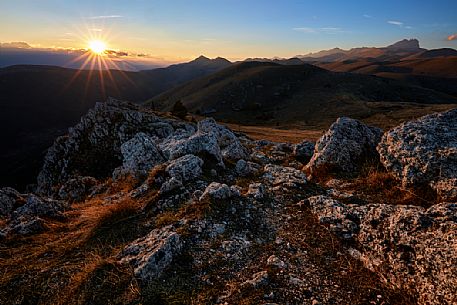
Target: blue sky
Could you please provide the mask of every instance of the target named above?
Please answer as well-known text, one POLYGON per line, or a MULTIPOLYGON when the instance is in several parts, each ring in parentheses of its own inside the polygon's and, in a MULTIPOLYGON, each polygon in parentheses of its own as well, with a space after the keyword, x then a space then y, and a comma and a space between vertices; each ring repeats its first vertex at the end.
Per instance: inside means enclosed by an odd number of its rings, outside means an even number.
POLYGON ((434 0, 380 1, 315 1, 203 0, 193 1, 178 0, 156 1, 152 0, 118 1, 71 0, 67 1, 47 0, 33 1, 20 0, 8 1, 0 0, 0 42, 24 41, 37 46, 82 48, 86 45, 88 37, 100 37, 107 41, 111 48, 144 53, 163 58, 189 58, 203 54, 211 57, 220 56, 235 59, 250 57, 269 57, 276 56, 287 57, 333 47, 348 48, 362 46, 383 46, 404 38, 418 38, 425 48, 456 47, 457 40, 448 41, 447 37, 457 32, 457 1, 434 0))

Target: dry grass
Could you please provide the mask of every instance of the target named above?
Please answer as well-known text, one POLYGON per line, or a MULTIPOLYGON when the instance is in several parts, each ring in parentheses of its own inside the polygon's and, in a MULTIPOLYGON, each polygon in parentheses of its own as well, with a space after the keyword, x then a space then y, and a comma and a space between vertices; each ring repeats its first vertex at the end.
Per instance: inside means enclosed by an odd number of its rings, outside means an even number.
POLYGON ((162 213, 155 218, 155 227, 159 227, 158 228, 173 224, 179 221, 179 217, 178 217, 176 212, 172 211, 169 211, 162 213))
POLYGON ((224 123, 225 124, 234 131, 244 133, 250 137, 255 140, 267 140, 277 142, 282 142, 299 143, 305 140, 315 141, 322 135, 324 130, 315 130, 293 129, 280 129, 262 126, 249 126, 236 124, 224 123))
POLYGON ((376 295, 381 293, 385 297, 384 304, 416 304, 413 297, 400 291, 388 290, 379 280, 378 276, 364 267, 361 262, 347 255, 341 255, 338 253, 346 253, 345 248, 342 242, 336 237, 324 226, 320 225, 308 208, 306 208, 300 213, 301 217, 293 218, 284 229, 288 231, 283 235, 291 244, 305 249, 314 263, 321 268, 322 276, 331 276, 340 289, 355 292, 348 296, 348 304, 365 304, 368 297, 372 299, 372 294, 376 295), (296 239, 296 236, 302 236, 302 239, 296 239), (306 234, 300 234, 300 232, 306 232, 306 234))
MULTIPOLYGON (((73 209, 65 214, 65 221, 49 221, 49 230, 44 233, 32 236, 9 239, 0 245, 0 304, 123 304, 138 297, 138 286, 128 268, 117 263, 115 257, 120 250, 131 241, 144 234, 147 228, 144 227, 145 220, 142 211, 145 202, 127 198, 112 202, 106 201, 102 195, 82 203, 74 204, 73 209)), ((128 181, 115 186, 111 185, 111 189, 130 189, 128 181)))
POLYGON ((356 194, 371 203, 375 203, 397 205, 413 205, 427 207, 429 207, 437 202, 436 193, 429 187, 424 186, 424 187, 413 189, 409 189, 403 188, 398 180, 390 174, 380 165, 376 166, 372 165, 364 169, 359 177, 354 180, 351 188, 358 190, 356 194))

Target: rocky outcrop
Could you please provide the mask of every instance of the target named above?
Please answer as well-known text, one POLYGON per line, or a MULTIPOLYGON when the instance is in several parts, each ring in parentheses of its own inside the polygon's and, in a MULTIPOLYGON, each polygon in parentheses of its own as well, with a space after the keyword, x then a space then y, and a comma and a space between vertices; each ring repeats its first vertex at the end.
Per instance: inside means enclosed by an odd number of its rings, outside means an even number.
POLYGON ((360 243, 360 250, 350 249, 351 253, 360 260, 369 268, 376 272, 388 283, 398 288, 405 288, 416 293, 420 304, 453 304, 457 290, 457 203, 443 203, 427 208, 411 206, 376 204, 363 205, 345 204, 324 196, 309 197, 311 209, 317 216, 320 222, 329 226, 332 231, 346 240, 352 240, 360 243))
POLYGON ((207 161, 212 161, 213 163, 223 165, 222 156, 219 146, 217 142, 217 139, 214 135, 202 133, 197 133, 189 137, 176 141, 167 141, 162 147, 164 154, 171 160, 190 154, 199 156, 206 157, 207 161))
POLYGON ((18 201, 22 199, 21 194, 14 189, 9 187, 5 187, 0 189, 0 216, 9 217, 13 211, 18 201))
POLYGON ((121 145, 121 153, 123 157, 123 165, 113 173, 114 178, 121 176, 130 175, 137 177, 142 177, 147 176, 148 172, 155 166, 164 162, 166 162, 153 138, 142 132, 138 133, 131 139, 121 145))
POLYGON ((58 192, 58 198, 62 200, 67 200, 71 202, 81 201, 85 199, 87 195, 91 194, 95 187, 97 186, 98 182, 95 178, 91 177, 85 177, 77 176, 77 177, 70 179, 63 184, 60 188, 58 192))
POLYGON ((211 118, 206 118, 208 119, 203 120, 198 123, 198 131, 201 133, 206 133, 215 136, 217 142, 220 147, 222 155, 225 159, 229 160, 233 160, 246 159, 249 154, 247 150, 241 143, 237 136, 229 129, 222 125, 217 124, 215 120, 211 118))
POLYGON ((457 110, 452 110, 447 112, 430 115, 421 118, 417 120, 405 123, 385 133, 377 148, 380 155, 380 160, 389 172, 399 179, 404 187, 420 187, 427 185, 434 189, 442 200, 457 200, 457 110))
POLYGON ((277 165, 269 164, 264 167, 264 173, 263 177, 266 181, 266 182, 274 187, 298 188, 303 186, 307 183, 307 179, 304 173, 298 170, 291 167, 285 167, 277 165))
POLYGON ((232 192, 228 185, 216 182, 212 182, 212 183, 208 185, 208 186, 203 193, 200 198, 201 201, 207 199, 222 200, 230 198, 232 196, 232 192))
POLYGON ((236 163, 235 170, 235 171, 238 176, 242 176, 242 177, 256 174, 260 172, 261 168, 259 164, 241 159, 236 163))
POLYGON ((179 254, 183 246, 181 238, 179 234, 175 232, 171 226, 168 226, 161 229, 156 229, 152 231, 146 236, 136 240, 127 246, 119 256, 121 262, 128 263, 133 266, 135 276, 144 282, 157 278, 172 261, 175 256, 179 254))
POLYGON ((193 155, 186 155, 182 157, 172 161, 166 168, 166 172, 172 177, 181 180, 182 182, 186 182, 199 176, 202 172, 202 166, 204 162, 202 159, 193 155))
MULTIPOLYGON (((76 176, 90 176, 98 179, 110 177, 114 169, 123 164, 123 156, 121 150, 121 146, 133 138, 141 131, 150 136, 162 139, 171 136, 176 130, 195 130, 191 124, 173 120, 161 118, 152 113, 142 110, 136 105, 130 103, 117 101, 108 101, 104 103, 97 103, 95 107, 88 112, 75 127, 70 128, 66 136, 59 137, 48 151, 44 161, 43 167, 38 177, 38 184, 37 191, 44 195, 55 195, 62 184, 76 176)), ((134 156, 129 155, 127 147, 125 151, 129 158, 134 156)), ((127 164, 132 160, 126 160, 127 164)))
MULTIPOLYGON (((224 168, 224 160, 233 161, 249 158, 249 152, 234 133, 224 126, 218 124, 212 119, 207 119, 198 123, 198 130, 194 124, 162 117, 131 103, 110 100, 105 103, 99 103, 84 116, 79 124, 69 130, 68 135, 58 138, 48 152, 45 158, 44 165, 38 177, 38 183, 37 192, 43 195, 80 200, 82 196, 80 191, 70 192, 61 186, 67 184, 75 186, 75 180, 80 181, 82 177, 92 177, 101 180, 112 176, 116 180, 128 176, 132 176, 140 180, 145 179, 152 168, 157 165, 188 155, 193 155, 204 159, 208 168, 224 168)), ((179 184, 179 179, 168 184, 171 189, 179 184)))
POLYGON ((6 236, 12 233, 23 235, 33 234, 38 233, 44 230, 45 219, 62 217, 64 211, 70 207, 67 202, 40 197, 34 194, 22 194, 11 188, 2 188, 0 191, 0 202, 2 205, 2 214, 5 218, 6 222, 4 227, 0 231, 0 236, 6 236))
POLYGON ((160 189, 160 193, 167 193, 176 189, 180 188, 185 183, 198 177, 202 174, 202 165, 205 163, 202 159, 193 155, 186 155, 177 159, 170 161, 166 167, 165 170, 169 178, 163 183, 160 189))
POLYGON ((371 158, 378 158, 376 150, 376 146, 379 142, 383 133, 379 128, 368 126, 357 120, 342 117, 332 124, 330 128, 317 142, 315 146, 314 154, 309 162, 304 169, 309 173, 311 177, 322 170, 326 171, 329 170, 336 171, 348 174, 354 174, 364 160, 371 158))
POLYGON ((315 143, 310 141, 306 140, 302 142, 295 145, 294 146, 293 151, 293 155, 299 160, 307 163, 312 157, 314 153, 314 151, 315 143))

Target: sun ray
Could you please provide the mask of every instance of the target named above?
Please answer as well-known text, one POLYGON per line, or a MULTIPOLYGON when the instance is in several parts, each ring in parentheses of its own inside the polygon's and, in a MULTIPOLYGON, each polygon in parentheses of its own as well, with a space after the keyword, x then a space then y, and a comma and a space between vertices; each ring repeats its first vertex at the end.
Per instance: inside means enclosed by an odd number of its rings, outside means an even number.
POLYGON ((83 53, 67 63, 66 66, 74 66, 75 62, 79 67, 63 90, 67 90, 79 77, 85 77, 84 95, 83 100, 87 97, 89 90, 91 90, 91 84, 99 84, 100 95, 105 98, 111 94, 121 97, 121 89, 119 85, 125 80, 131 85, 136 87, 138 86, 124 70, 133 68, 135 67, 126 61, 122 61, 116 57, 115 52, 109 48, 110 42, 117 36, 115 32, 113 34, 110 28, 103 24, 83 24, 85 26, 72 30, 80 40, 85 42, 86 48, 74 51, 83 53), (94 28, 101 30, 94 31, 94 28), (115 75, 113 70, 117 70, 115 75))
POLYGON ((113 76, 112 73, 111 69, 110 69, 105 60, 102 60, 102 63, 106 71, 106 73, 111 81, 112 85, 116 92, 120 97, 121 94, 119 88, 116 81, 113 76))
POLYGON ((98 55, 96 59, 97 61, 98 67, 99 79, 102 92, 102 95, 105 100, 106 98, 106 91, 103 74, 101 63, 101 57, 99 56, 98 55))

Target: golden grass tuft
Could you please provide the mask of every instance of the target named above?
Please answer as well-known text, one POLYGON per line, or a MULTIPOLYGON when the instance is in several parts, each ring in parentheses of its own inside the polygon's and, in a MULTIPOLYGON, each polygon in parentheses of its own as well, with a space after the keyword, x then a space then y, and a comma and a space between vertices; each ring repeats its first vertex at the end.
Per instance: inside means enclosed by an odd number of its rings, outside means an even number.
POLYGON ((364 197, 368 198, 370 203, 375 203, 397 205, 412 205, 428 207, 436 203, 437 198, 435 193, 431 188, 426 186, 414 189, 409 189, 402 187, 401 182, 389 173, 381 166, 375 166, 371 165, 364 168, 360 176, 354 180, 353 188, 364 197))
POLYGON ((108 304, 115 303, 122 304, 138 297, 138 288, 129 268, 118 264, 115 257, 125 245, 144 234, 146 230, 143 209, 144 202, 125 197, 113 202, 103 199, 109 193, 73 205, 73 209, 65 213, 65 220, 49 220, 49 230, 41 234, 24 237, 17 237, 5 241, 0 248, 0 304, 42 303, 47 304, 108 304))

